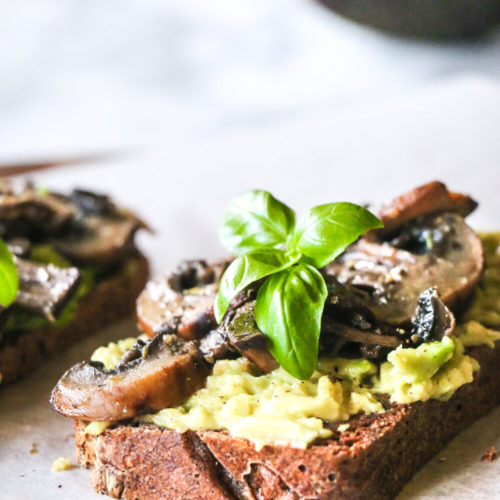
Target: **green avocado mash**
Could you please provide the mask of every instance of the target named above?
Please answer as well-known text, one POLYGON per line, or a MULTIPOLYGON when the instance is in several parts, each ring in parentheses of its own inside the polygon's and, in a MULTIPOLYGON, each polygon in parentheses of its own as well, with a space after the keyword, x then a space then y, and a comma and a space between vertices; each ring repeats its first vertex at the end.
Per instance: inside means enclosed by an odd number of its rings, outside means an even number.
MULTIPOLYGON (((347 380, 332 380, 330 373, 317 370, 309 380, 301 381, 287 373, 282 367, 266 375, 255 373, 254 368, 246 358, 216 361, 212 375, 207 379, 206 387, 198 391, 179 407, 162 410, 156 414, 139 418, 143 422, 149 422, 183 432, 187 430, 226 429, 234 436, 251 439, 258 449, 267 444, 287 444, 304 449, 309 442, 319 437, 328 437, 332 432, 323 426, 323 420, 344 421, 361 411, 368 413, 384 411, 382 405, 369 390, 359 385, 359 378, 352 379, 347 374, 347 380)), ((338 364, 348 361, 339 359, 338 364)))
MULTIPOLYGON (((246 438, 254 442, 257 449, 267 444, 275 445, 286 444, 303 449, 315 439, 332 435, 323 421, 342 422, 359 413, 383 412, 384 408, 379 400, 380 394, 389 394, 391 402, 404 403, 434 399, 446 400, 461 386, 472 381, 474 374, 480 368, 477 361, 465 353, 465 348, 485 344, 492 348, 500 338, 500 332, 490 328, 500 326, 500 234, 482 236, 486 251, 487 269, 474 295, 470 308, 465 315, 465 320, 457 326, 451 337, 445 337, 442 341, 423 344, 416 348, 397 348, 388 355, 388 359, 379 367, 366 359, 320 359, 317 369, 308 381, 299 381, 280 368, 268 374, 260 374, 246 358, 217 361, 205 385, 178 407, 165 409, 155 414, 138 418, 138 422, 147 422, 178 431, 210 429, 226 429, 234 436, 246 438)), ((99 348, 91 358, 96 361, 102 361, 107 368, 112 368, 128 346, 133 343, 133 338, 118 343, 99 348)), ((91 434, 100 434, 110 423, 91 423, 86 431, 91 434)))
POLYGON ((417 348, 399 348, 391 352, 388 357, 388 361, 381 365, 379 377, 372 386, 375 392, 389 394, 391 402, 402 403, 409 403, 417 401, 425 401, 432 398, 446 400, 462 385, 473 381, 473 373, 479 369, 479 365, 476 360, 464 354, 463 344, 456 338, 445 338, 440 342, 434 342, 422 345, 417 348))

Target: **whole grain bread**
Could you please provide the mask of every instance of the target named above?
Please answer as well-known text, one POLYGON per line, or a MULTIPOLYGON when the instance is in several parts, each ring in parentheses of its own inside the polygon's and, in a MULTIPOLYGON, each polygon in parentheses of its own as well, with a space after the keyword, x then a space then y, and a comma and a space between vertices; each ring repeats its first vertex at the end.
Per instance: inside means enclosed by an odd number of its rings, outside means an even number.
POLYGON ((187 432, 183 434, 149 425, 118 425, 110 428, 97 437, 84 434, 86 422, 75 421, 78 464, 92 469, 91 481, 96 491, 116 498, 149 500, 170 499, 250 499, 254 500, 343 499, 392 499, 418 469, 457 434, 500 402, 500 341, 494 349, 484 346, 472 348, 468 353, 479 361, 481 368, 472 383, 463 386, 447 401, 430 400, 411 404, 389 406, 385 413, 353 417, 349 422, 349 429, 341 433, 335 430, 332 437, 317 441, 304 450, 284 446, 276 447, 267 446, 258 452, 249 441, 232 437, 223 431, 187 432))
POLYGON ((0 387, 12 382, 32 371, 47 357, 59 352, 80 339, 91 335, 100 329, 132 314, 135 309, 135 301, 137 296, 144 287, 149 275, 149 265, 147 259, 141 254, 137 252, 127 259, 121 267, 113 274, 97 282, 89 294, 80 300, 74 318, 63 327, 56 327, 48 325, 38 329, 16 333, 15 337, 10 338, 4 345, 0 345, 0 373, 3 379, 0 387))

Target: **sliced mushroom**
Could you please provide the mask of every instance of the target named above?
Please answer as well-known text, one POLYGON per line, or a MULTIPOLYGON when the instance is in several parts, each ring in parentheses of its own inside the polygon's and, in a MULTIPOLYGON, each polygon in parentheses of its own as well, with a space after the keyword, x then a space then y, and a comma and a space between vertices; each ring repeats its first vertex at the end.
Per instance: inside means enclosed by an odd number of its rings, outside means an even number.
POLYGON ((423 227, 439 227, 446 228, 447 237, 438 254, 431 252, 419 254, 396 248, 387 243, 375 243, 362 239, 352 246, 337 260, 328 265, 324 272, 335 276, 340 282, 364 289, 367 293, 364 304, 373 312, 378 322, 399 325, 409 324, 416 303, 421 293, 431 287, 436 287, 444 303, 453 310, 457 310, 467 299, 482 275, 484 264, 484 258, 482 244, 477 234, 466 225, 462 217, 454 212, 426 217, 422 221, 423 227))
POLYGON ((213 306, 220 277, 227 265, 227 260, 208 265, 205 261, 186 261, 167 276, 156 278, 149 282, 137 300, 137 312, 139 325, 142 331, 151 337, 161 331, 175 332, 183 338, 189 339, 201 338, 217 326, 214 315, 213 306))
POLYGON ((12 254, 18 257, 26 257, 30 254, 31 246, 31 242, 27 238, 19 237, 14 237, 16 238, 11 238, 6 242, 8 247, 12 254))
POLYGON ((50 264, 44 265, 21 259, 16 259, 19 277, 19 290, 15 302, 16 306, 23 308, 44 316, 49 320, 54 321, 57 314, 66 301, 70 298, 79 281, 80 274, 78 269, 73 267, 63 269, 50 264))
POLYGON ((78 215, 78 209, 73 205, 62 200, 50 193, 35 189, 30 183, 12 181, 1 178, 0 187, 0 229, 2 237, 26 236, 34 239, 38 239, 46 235, 57 234, 67 227, 70 222, 78 215))
POLYGON ((427 254, 431 253, 437 256, 444 254, 447 248, 447 240, 453 236, 453 227, 448 224, 435 224, 435 218, 420 218, 406 223, 395 235, 392 239, 387 242, 394 247, 405 250, 415 254, 427 254), (430 224, 425 223, 430 220, 430 224))
POLYGON ((64 415, 74 418, 101 421, 112 421, 130 418, 149 412, 153 412, 179 404, 198 389, 202 387, 209 372, 209 366, 203 359, 196 345, 191 342, 185 342, 174 335, 159 334, 153 341, 145 346, 146 351, 140 357, 134 356, 115 370, 105 370, 101 363, 91 362, 79 363, 68 370, 61 378, 52 392, 50 401, 53 408, 64 415))
POLYGON ((232 349, 226 335, 219 330, 213 330, 200 340, 200 349, 206 361, 210 363, 213 363, 218 360, 228 357, 232 349))
POLYGON ((324 315, 332 320, 349 325, 360 330, 368 330, 372 329, 375 322, 375 318, 371 310, 365 305, 368 295, 365 291, 349 284, 340 283, 336 277, 329 274, 324 275, 327 284, 328 296, 325 305, 324 315))
POLYGON ((445 336, 450 335, 455 326, 455 319, 452 312, 444 305, 435 287, 426 290, 419 296, 417 305, 409 328, 402 328, 381 324, 371 327, 371 330, 362 329, 339 321, 332 317, 331 307, 327 305, 323 319, 320 343, 327 346, 332 344, 328 341, 336 338, 340 340, 335 352, 342 356, 349 355, 359 356, 369 359, 383 360, 391 350, 401 345, 408 347, 415 347, 425 342, 440 341, 445 336))
POLYGON ((455 317, 442 301, 436 288, 432 287, 422 292, 418 299, 418 305, 414 315, 411 320, 412 326, 409 336, 409 342, 415 345, 425 342, 440 340, 445 336, 449 336, 455 327, 455 317))
POLYGON ((455 212, 464 217, 471 213, 477 206, 477 202, 468 196, 460 193, 450 192, 442 182, 434 181, 414 189, 394 199, 389 205, 385 206, 378 210, 377 214, 384 224, 384 228, 373 233, 379 237, 385 235, 391 234, 405 223, 418 217, 428 215, 444 212, 455 212))
POLYGON ((213 304, 216 293, 216 284, 197 287, 181 293, 176 292, 169 287, 165 278, 156 278, 149 282, 137 300, 137 310, 139 326, 143 332, 150 336, 162 331, 175 332, 184 338, 189 339, 201 338, 216 326, 215 318, 213 312, 213 304))
POLYGON ((333 321, 325 321, 323 324, 323 330, 331 334, 336 335, 348 341, 363 344, 370 346, 378 346, 395 348, 402 344, 402 339, 392 335, 385 335, 380 333, 361 330, 352 327, 348 325, 333 321))
POLYGON ((135 232, 140 228, 148 228, 143 222, 130 212, 116 207, 107 196, 81 190, 74 190, 70 197, 44 190, 36 189, 28 182, 17 183, 3 179, 0 183, 0 237, 12 238, 18 236, 28 237, 32 241, 52 239, 54 246, 72 261, 78 264, 97 264, 105 266, 118 261, 132 250, 135 232))
POLYGON ((320 346, 323 351, 338 351, 347 343, 356 343, 371 349, 377 346, 395 348, 403 341, 394 335, 395 331, 383 332, 370 309, 365 305, 366 293, 348 284, 341 284, 334 276, 326 275, 329 295, 325 303, 321 329, 320 346))
POLYGON ((258 328, 255 317, 255 301, 245 303, 234 311, 227 315, 221 328, 232 347, 236 349, 241 355, 246 357, 259 367, 263 372, 267 373, 275 369, 279 366, 277 362, 267 348, 265 335, 258 328))
POLYGON ((85 218, 80 228, 63 237, 54 239, 53 243, 57 250, 74 262, 81 264, 91 264, 106 265, 119 260, 130 252, 133 248, 134 235, 141 226, 140 222, 135 217, 115 216, 103 216, 93 215, 85 218))
POLYGON ((184 260, 171 272, 167 278, 167 283, 174 291, 179 292, 214 283, 218 283, 225 267, 225 263, 221 262, 210 265, 204 260, 184 260))
POLYGON ((111 214, 116 211, 116 207, 107 195, 99 194, 86 190, 78 189, 74 189, 70 197, 71 202, 78 206, 84 215, 84 216, 95 215, 102 215, 111 214))

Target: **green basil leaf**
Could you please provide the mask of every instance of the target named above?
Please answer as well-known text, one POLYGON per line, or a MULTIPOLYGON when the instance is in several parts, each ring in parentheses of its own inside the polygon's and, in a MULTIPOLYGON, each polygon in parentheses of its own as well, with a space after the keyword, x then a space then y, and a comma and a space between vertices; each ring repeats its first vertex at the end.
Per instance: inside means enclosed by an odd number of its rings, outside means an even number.
POLYGON ((320 268, 336 258, 352 243, 360 236, 366 232, 373 229, 383 227, 382 222, 370 212, 361 206, 346 202, 341 202, 317 206, 308 211, 299 222, 289 242, 289 246, 309 258, 316 267, 320 268))
POLYGON ((256 318, 258 327, 267 337, 269 350, 281 366, 294 377, 305 380, 309 378, 316 368, 318 355, 318 345, 324 304, 328 294, 325 282, 321 274, 311 266, 306 264, 299 264, 275 274, 268 278, 260 288, 257 296, 256 309, 256 318))
POLYGON ((294 264, 300 256, 292 257, 281 250, 277 249, 263 249, 258 251, 250 252, 242 256, 236 258, 227 269, 221 279, 217 296, 215 302, 214 311, 217 322, 220 323, 232 300, 237 294, 253 283, 265 277, 282 270, 294 264))
POLYGON ((9 306, 15 299, 18 291, 19 283, 18 272, 11 253, 4 241, 0 240, 0 304, 5 307, 9 306))
POLYGON ((273 197, 268 191, 254 190, 245 193, 232 201, 223 217, 220 232, 220 237, 223 244, 230 252, 240 255, 249 251, 264 247, 275 247, 286 242, 288 236, 293 230, 295 223, 295 214, 293 210, 273 197))

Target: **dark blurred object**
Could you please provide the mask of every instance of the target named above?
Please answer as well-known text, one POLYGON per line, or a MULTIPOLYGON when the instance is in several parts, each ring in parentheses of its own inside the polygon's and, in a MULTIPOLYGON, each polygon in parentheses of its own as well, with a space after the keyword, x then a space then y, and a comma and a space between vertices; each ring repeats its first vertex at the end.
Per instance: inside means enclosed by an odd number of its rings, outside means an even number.
POLYGON ((324 5, 352 20, 396 35, 414 38, 440 40, 452 40, 481 37, 488 30, 500 22, 500 0, 318 0, 324 5))
POLYGON ((92 154, 68 157, 56 159, 50 159, 30 162, 8 163, 0 163, 0 177, 7 177, 44 170, 57 167, 76 166, 81 164, 113 160, 117 157, 126 153, 125 151, 107 151, 92 154))

